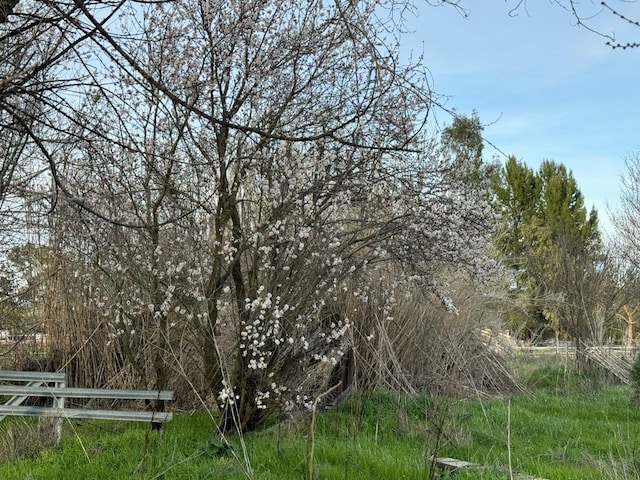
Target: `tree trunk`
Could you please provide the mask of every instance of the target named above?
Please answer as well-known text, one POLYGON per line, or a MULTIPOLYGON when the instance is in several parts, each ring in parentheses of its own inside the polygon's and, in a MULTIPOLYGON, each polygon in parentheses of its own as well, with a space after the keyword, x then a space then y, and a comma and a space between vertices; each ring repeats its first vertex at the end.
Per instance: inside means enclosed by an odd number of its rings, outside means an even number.
POLYGON ((586 345, 583 340, 581 335, 574 336, 575 354, 575 364, 576 372, 580 375, 584 373, 587 369, 588 363, 588 359, 586 353, 586 345))

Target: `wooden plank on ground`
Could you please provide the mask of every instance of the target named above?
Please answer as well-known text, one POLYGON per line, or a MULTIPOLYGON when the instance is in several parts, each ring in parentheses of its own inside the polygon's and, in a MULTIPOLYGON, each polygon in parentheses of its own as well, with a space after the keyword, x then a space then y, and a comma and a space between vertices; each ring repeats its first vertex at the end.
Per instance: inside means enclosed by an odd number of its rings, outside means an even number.
MULTIPOLYGON (((488 468, 484 465, 457 459, 444 457, 435 457, 437 458, 430 457, 437 467, 453 471, 464 468, 488 468)), ((548 479, 528 475, 517 472, 513 472, 513 479, 522 480, 546 480, 548 479)))
POLYGON ((462 460, 452 458, 440 457, 436 457, 435 460, 435 465, 441 468, 453 471, 463 468, 477 468, 482 465, 462 460))

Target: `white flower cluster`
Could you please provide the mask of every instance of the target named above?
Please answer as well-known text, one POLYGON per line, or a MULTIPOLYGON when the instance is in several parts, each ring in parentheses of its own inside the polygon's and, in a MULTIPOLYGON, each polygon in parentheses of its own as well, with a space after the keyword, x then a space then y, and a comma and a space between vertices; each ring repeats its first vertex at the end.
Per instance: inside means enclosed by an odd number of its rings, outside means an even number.
POLYGON ((293 410, 296 405, 301 405, 308 410, 312 410, 313 406, 314 399, 307 395, 303 395, 297 394, 294 401, 288 401, 285 405, 285 411, 289 411, 293 410))
POLYGON ((269 401, 279 401, 284 393, 289 389, 282 385, 278 385, 274 382, 272 382, 267 390, 263 391, 259 391, 256 395, 255 399, 256 403, 258 409, 266 409, 269 405, 269 401))
POLYGON ((257 297, 253 300, 245 298, 245 311, 250 312, 252 321, 242 323, 242 329, 240 333, 241 341, 240 348, 244 357, 249 357, 248 368, 255 370, 266 370, 273 345, 277 346, 286 342, 290 344, 294 343, 294 337, 286 335, 282 327, 281 320, 287 312, 295 310, 289 304, 281 305, 281 300, 279 296, 275 297, 269 292, 265 293, 265 289, 262 285, 257 292, 257 297))
POLYGON ((218 397, 218 401, 221 407, 228 405, 234 405, 239 398, 235 393, 233 388, 227 385, 227 382, 223 380, 223 389, 219 392, 218 397))

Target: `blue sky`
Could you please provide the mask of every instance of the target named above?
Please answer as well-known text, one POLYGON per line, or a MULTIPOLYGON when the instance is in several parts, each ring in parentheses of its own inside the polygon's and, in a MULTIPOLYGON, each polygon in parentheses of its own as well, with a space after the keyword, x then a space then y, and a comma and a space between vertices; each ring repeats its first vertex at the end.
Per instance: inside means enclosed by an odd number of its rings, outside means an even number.
MULTIPOLYGON (((424 54, 424 63, 430 70, 433 88, 437 93, 449 96, 445 106, 469 115, 475 109, 485 125, 485 138, 506 154, 512 154, 537 170, 543 159, 550 159, 563 164, 573 172, 588 208, 594 206, 598 211, 602 228, 612 234, 608 216, 609 207, 616 208, 619 203, 620 176, 626 172, 625 157, 640 149, 640 49, 614 50, 604 44, 606 40, 584 28, 577 27, 571 14, 548 0, 528 1, 526 10, 520 9, 517 16, 509 16, 509 5, 515 1, 469 1, 464 2, 470 13, 466 19, 450 6, 434 7, 422 4, 417 18, 410 22, 414 32, 403 37, 403 50, 424 54)), ((640 41, 640 28, 625 24, 605 11, 590 20, 589 26, 605 33, 614 33, 618 41, 640 41)), ((640 20, 640 3, 623 2, 627 16, 640 20)), ((441 123, 450 123, 450 118, 442 111, 436 116, 441 123)), ((501 154, 487 147, 487 155, 501 154)), ((587 7, 597 8, 587 2, 583 2, 587 7)))

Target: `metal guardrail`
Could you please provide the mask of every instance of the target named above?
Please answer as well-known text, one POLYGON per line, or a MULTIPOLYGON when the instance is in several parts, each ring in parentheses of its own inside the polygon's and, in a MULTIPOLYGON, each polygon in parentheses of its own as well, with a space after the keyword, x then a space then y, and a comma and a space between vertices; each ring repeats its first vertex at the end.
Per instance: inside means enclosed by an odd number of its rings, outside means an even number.
POLYGON ((20 371, 0 370, 0 381, 14 381, 12 382, 20 381, 29 382, 33 381, 48 382, 66 382, 66 375, 62 372, 48 372, 26 371, 20 371))
MULTIPOLYGON (((62 372, 40 372, 30 371, 24 372, 0 370, 0 381, 21 382, 27 382, 26 387, 39 387, 47 383, 53 383, 54 387, 62 388, 66 386, 66 375, 62 372)), ((26 394, 14 396, 6 402, 4 406, 7 410, 2 414, 0 414, 0 421, 9 415, 16 416, 10 409, 17 409, 22 408, 20 405, 32 395, 26 394)), ((61 439, 62 431, 62 417, 58 416, 53 424, 55 437, 57 443, 61 439)), ((53 399, 53 408, 60 410, 64 408, 65 399, 61 397, 53 399)))
MULTIPOLYGON (((0 381, 22 381, 27 382, 26 386, 22 388, 40 387, 43 383, 52 382, 59 386, 64 386, 66 383, 66 378, 64 373, 58 372, 53 373, 49 372, 24 372, 4 371, 0 370, 0 381)), ((19 406, 30 396, 28 395, 13 394, 17 396, 15 396, 6 402, 4 406, 19 406)), ((0 421, 4 419, 6 415, 0 415, 0 421)))
POLYGON ((173 391, 124 390, 112 389, 75 388, 65 387, 33 386, 18 386, 11 385, 7 386, 0 386, 0 395, 17 395, 59 398, 92 398, 115 399, 150 400, 172 401, 173 397, 173 391))
MULTIPOLYGON (((128 390, 108 389, 76 388, 66 387, 66 377, 64 373, 0 371, 0 381, 9 382, 27 382, 26 385, 0 385, 0 396, 13 396, 8 401, 0 406, 0 421, 6 416, 30 416, 81 419, 96 419, 162 423, 166 423, 172 419, 172 412, 152 411, 116 410, 77 408, 65 408, 65 399, 69 398, 142 400, 171 401, 173 397, 173 391, 128 390), (26 406, 21 404, 29 397, 44 397, 53 399, 52 407, 26 406)), ((61 437, 61 422, 56 422, 56 439, 61 437)))
POLYGON ((12 406, 0 405, 0 414, 15 416, 29 416, 80 419, 91 419, 131 421, 143 422, 162 423, 169 422, 172 418, 172 412, 141 411, 107 410, 47 407, 27 406, 12 406))

